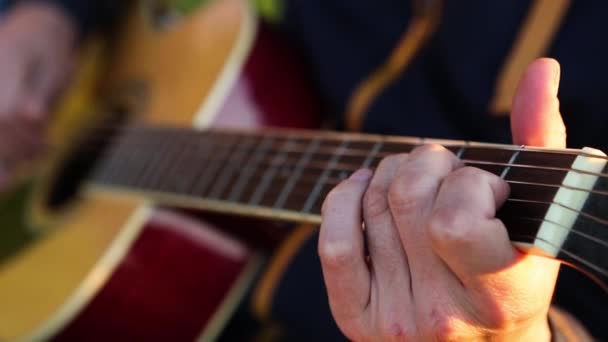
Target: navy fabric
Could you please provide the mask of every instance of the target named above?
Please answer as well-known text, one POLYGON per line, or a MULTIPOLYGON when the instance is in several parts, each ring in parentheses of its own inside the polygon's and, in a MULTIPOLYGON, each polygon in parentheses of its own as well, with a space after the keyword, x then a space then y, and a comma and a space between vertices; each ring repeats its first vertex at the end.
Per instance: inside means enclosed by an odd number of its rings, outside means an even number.
POLYGON ((324 285, 320 263, 317 254, 317 245, 318 233, 314 235, 304 243, 283 275, 279 286, 276 290, 272 303, 272 319, 284 327, 282 336, 284 341, 311 341, 315 340, 330 341, 339 341, 346 340, 334 322, 329 307, 324 285))
POLYGON ((4 12, 5 11, 10 7, 11 3, 9 0, 0 0, 0 13, 4 12))
MULTIPOLYGON (((471 0, 466 2, 444 1, 444 9, 439 29, 406 72, 375 102, 364 122, 365 131, 396 134, 502 142, 510 142, 508 119, 492 117, 487 110, 490 99, 494 93, 497 74, 502 66, 530 6, 530 1, 493 1, 471 0)), ((287 0, 286 15, 282 23, 282 28, 304 47, 329 110, 339 127, 343 127, 343 115, 347 101, 354 87, 385 60, 407 26, 412 11, 410 1, 400 0, 386 0, 370 1, 287 0)), ((548 56, 553 56, 561 62, 563 69, 560 98, 569 133, 568 142, 570 147, 591 146, 602 148, 608 147, 608 140, 604 136, 608 108, 603 103, 605 88, 603 80, 608 73, 604 66, 608 53, 608 47, 601 38, 602 26, 608 6, 606 2, 579 2, 573 2, 548 56)))

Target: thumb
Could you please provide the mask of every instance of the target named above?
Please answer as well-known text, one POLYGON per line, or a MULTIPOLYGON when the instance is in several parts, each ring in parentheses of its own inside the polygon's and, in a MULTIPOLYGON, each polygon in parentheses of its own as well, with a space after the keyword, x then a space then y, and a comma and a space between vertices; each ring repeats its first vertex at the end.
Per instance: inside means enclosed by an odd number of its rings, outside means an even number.
POLYGON ((556 148, 566 148, 566 129, 559 110, 559 101, 557 97, 560 77, 560 66, 556 60, 548 58, 540 58, 531 63, 528 67, 519 83, 517 91, 514 97, 511 116, 511 125, 513 140, 515 144, 556 148))

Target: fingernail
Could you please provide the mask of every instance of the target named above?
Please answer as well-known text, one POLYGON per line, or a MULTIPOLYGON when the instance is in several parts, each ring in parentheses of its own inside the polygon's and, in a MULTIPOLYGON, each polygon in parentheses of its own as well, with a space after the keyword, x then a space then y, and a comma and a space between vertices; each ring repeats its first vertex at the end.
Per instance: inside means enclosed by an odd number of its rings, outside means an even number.
POLYGON ((350 176, 350 179, 362 181, 366 181, 370 179, 373 173, 371 170, 367 169, 360 169, 358 170, 350 176))
POLYGON ((553 69, 554 76, 553 79, 553 84, 555 92, 557 93, 559 89, 560 80, 561 76, 561 69, 559 64, 557 63, 555 63, 553 69))

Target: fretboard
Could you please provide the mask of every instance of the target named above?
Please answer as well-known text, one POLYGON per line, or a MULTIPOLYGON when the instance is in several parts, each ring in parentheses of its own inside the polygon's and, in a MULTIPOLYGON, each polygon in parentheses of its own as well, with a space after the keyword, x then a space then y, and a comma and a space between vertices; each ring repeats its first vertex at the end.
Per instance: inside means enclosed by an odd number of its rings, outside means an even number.
POLYGON ((520 200, 525 200, 528 208, 532 200, 540 203, 526 215, 541 219, 577 155, 569 151, 550 151, 517 147, 441 140, 303 131, 273 130, 262 132, 232 131, 202 131, 162 128, 132 128, 118 137, 114 145, 92 179, 92 183, 150 195, 163 202, 168 201, 176 205, 187 205, 183 201, 201 208, 212 206, 217 211, 224 204, 227 211, 256 210, 262 215, 319 223, 320 208, 326 194, 337 184, 359 168, 374 168, 382 158, 392 154, 407 153, 417 146, 427 143, 441 143, 466 163, 499 175, 511 184, 511 196, 503 211, 520 210, 520 200))
POLYGON ((128 192, 149 197, 160 204, 300 222, 321 223, 321 206, 327 192, 359 168, 375 168, 382 158, 392 154, 407 153, 421 144, 438 143, 450 150, 466 164, 488 171, 501 177, 510 184, 510 195, 497 216, 505 223, 512 241, 535 248, 541 246, 543 253, 555 254, 571 261, 563 247, 577 248, 577 254, 608 270, 608 260, 586 252, 596 246, 604 251, 608 245, 608 216, 606 212, 608 193, 606 158, 589 155, 580 150, 553 150, 515 146, 413 138, 311 131, 287 130, 244 131, 232 130, 199 131, 186 129, 140 127, 127 129, 117 136, 89 180, 89 187, 96 190, 128 192), (594 171, 586 170, 585 162, 601 166, 594 171), (583 169, 577 170, 572 166, 582 162, 583 169), (557 213, 560 222, 551 222, 557 213), (551 237, 544 236, 548 226, 551 237), (579 199, 573 200, 578 194, 585 195, 579 199))

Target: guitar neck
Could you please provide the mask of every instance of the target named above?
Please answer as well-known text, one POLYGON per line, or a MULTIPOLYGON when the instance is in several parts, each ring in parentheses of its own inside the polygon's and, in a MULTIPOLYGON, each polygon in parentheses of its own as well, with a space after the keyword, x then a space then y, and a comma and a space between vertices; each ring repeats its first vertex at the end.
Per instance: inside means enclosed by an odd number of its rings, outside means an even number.
POLYGON ((128 130, 118 138, 112 149, 91 180, 92 183, 126 191, 144 192, 164 202, 187 201, 189 205, 223 211, 234 211, 283 219, 319 223, 321 203, 329 190, 359 168, 374 168, 382 158, 390 154, 407 153, 417 146, 427 143, 439 143, 452 151, 466 163, 499 175, 513 185, 512 196, 528 199, 534 194, 534 199, 551 201, 577 155, 575 150, 558 151, 529 149, 514 146, 471 143, 457 141, 304 131, 274 130, 262 132, 232 131, 202 131, 162 128, 141 128, 128 130))
POLYGON ((229 130, 200 131, 172 128, 138 127, 121 132, 90 179, 89 186, 96 190, 136 193, 146 196, 161 204, 299 222, 320 223, 321 205, 327 193, 337 184, 359 168, 374 168, 386 155, 409 152, 421 144, 438 143, 450 150, 466 164, 494 173, 509 183, 512 192, 498 214, 508 229, 511 239, 522 247, 555 257, 564 253, 562 248, 567 242, 580 237, 570 233, 574 226, 581 230, 593 229, 593 218, 606 216, 597 207, 606 198, 597 194, 608 190, 608 183, 600 175, 605 174, 606 159, 595 150, 557 150, 457 141, 296 130, 267 130, 260 132, 229 130), (584 206, 590 215, 579 215, 584 206), (590 197, 595 204, 588 204, 590 197))

